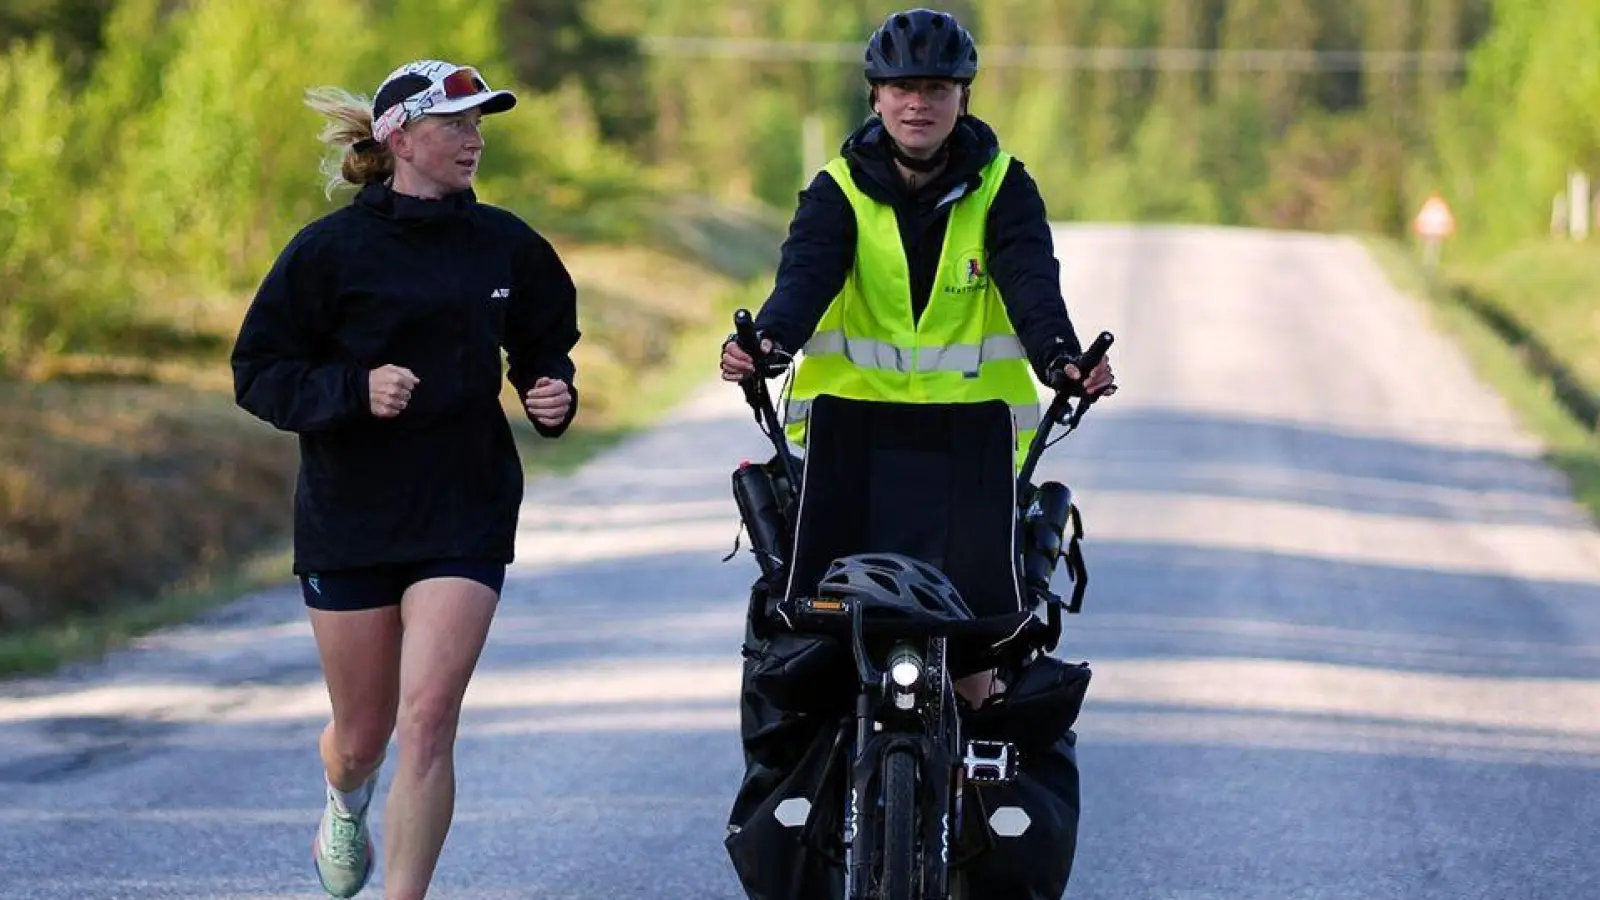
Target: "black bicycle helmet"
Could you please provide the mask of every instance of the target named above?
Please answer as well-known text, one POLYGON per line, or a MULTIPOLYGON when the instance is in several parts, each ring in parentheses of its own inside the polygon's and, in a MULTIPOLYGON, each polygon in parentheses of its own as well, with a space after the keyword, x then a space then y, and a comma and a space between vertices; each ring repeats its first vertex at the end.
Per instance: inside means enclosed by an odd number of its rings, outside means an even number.
POLYGON ((842 557, 833 562, 819 582, 818 593, 824 599, 863 599, 875 606, 916 618, 935 617, 948 620, 971 620, 973 614, 947 576, 923 561, 897 553, 865 553, 842 557))
POLYGON ((977 74, 978 62, 974 40, 969 32, 950 14, 922 8, 891 14, 869 39, 864 58, 864 74, 869 83, 906 78, 944 78, 969 83, 977 74))

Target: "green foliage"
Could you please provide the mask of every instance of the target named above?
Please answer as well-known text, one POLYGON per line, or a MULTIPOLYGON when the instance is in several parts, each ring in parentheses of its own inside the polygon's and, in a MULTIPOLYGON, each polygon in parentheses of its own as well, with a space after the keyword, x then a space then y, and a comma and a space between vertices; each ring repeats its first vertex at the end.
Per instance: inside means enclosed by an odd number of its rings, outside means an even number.
POLYGON ((1433 133, 1438 163, 1431 174, 1464 200, 1457 217, 1464 238, 1484 248, 1502 248, 1543 230, 1548 224, 1551 199, 1564 189, 1568 172, 1576 168, 1600 177, 1600 21, 1588 0, 1510 0, 1496 4, 1492 31, 1473 55, 1470 76, 1460 93, 1445 104, 1433 133))
MULTIPOLYGON (((16 371, 41 354, 102 347, 120 327, 156 319, 181 330, 223 331, 292 230, 332 207, 320 192, 318 120, 301 102, 306 88, 329 83, 368 96, 395 65, 421 56, 468 60, 522 98, 515 113, 491 119, 479 193, 567 236, 624 241, 659 239, 660 194, 692 193, 786 209, 818 160, 803 145, 808 117, 823 122, 825 156, 868 114, 857 49, 889 8, 859 1, 803 5, 780 0, 413 0, 339 0, 310 4, 279 0, 16 0, 0 16, 0 91, 9 128, 0 146, 0 371, 16 371), (662 52, 651 36, 842 43, 841 58, 662 52)), ((1034 0, 952 4, 977 34, 984 62, 971 105, 1029 167, 1058 218, 1214 222, 1314 229, 1348 228, 1400 236, 1422 196, 1439 189, 1452 201, 1467 245, 1499 249, 1545 231, 1552 199, 1573 167, 1600 175, 1600 21, 1585 0, 1091 0, 1066 7, 1034 0), (1236 65, 1237 59, 1140 71, 1051 56, 1060 47, 1251 51, 1471 51, 1469 72, 1394 70, 1372 55, 1344 72, 1236 65), (1038 52, 1005 58, 997 49, 1022 45, 1038 52)))
POLYGON ((0 142, 0 373, 18 373, 44 357, 71 350, 139 352, 127 345, 128 328, 227 333, 264 270, 294 230, 333 207, 321 193, 319 117, 302 103, 307 88, 334 84, 369 97, 389 70, 414 58, 437 57, 476 63, 492 83, 517 90, 522 103, 512 114, 491 119, 480 194, 541 218, 544 228, 588 236, 622 236, 639 230, 621 202, 638 194, 647 181, 623 151, 603 144, 588 97, 569 86, 541 94, 519 82, 502 47, 501 3, 478 0, 408 0, 359 2, 299 3, 292 0, 223 0, 177 5, 161 0, 120 0, 103 19, 100 51, 78 81, 70 79, 52 32, 40 28, 0 56, 0 104, 8 111, 6 140, 0 142))
POLYGON ((517 78, 539 92, 552 92, 573 81, 581 86, 591 106, 597 131, 605 140, 618 142, 636 151, 646 144, 654 116, 653 96, 639 88, 644 81, 645 62, 632 37, 606 32, 596 27, 592 13, 594 4, 578 0, 506 0, 498 17, 508 61, 517 78))
POLYGON ((1250 196, 1249 219, 1271 222, 1282 227, 1307 229, 1326 228, 1364 230, 1377 218, 1372 208, 1385 189, 1383 185, 1366 181, 1381 177, 1381 169, 1371 163, 1373 155, 1378 152, 1367 123, 1355 114, 1320 114, 1303 118, 1291 128, 1285 140, 1273 149, 1267 159, 1268 179, 1261 189, 1250 196))
POLYGON ((1452 266, 1452 276, 1459 287, 1474 292, 1506 316, 1520 323, 1532 336, 1573 369, 1573 375, 1592 396, 1600 397, 1600 253, 1578 244, 1552 242, 1526 245, 1479 263, 1464 261, 1452 266))
POLYGON ((801 124, 782 95, 774 91, 761 91, 756 102, 750 131, 757 147, 768 148, 756 157, 753 175, 753 189, 757 198, 775 206, 780 206, 790 201, 801 185, 801 124))
POLYGON ((0 8, 0 52, 17 42, 30 42, 47 36, 58 53, 58 60, 68 83, 76 83, 92 63, 102 46, 101 30, 109 9, 114 5, 110 0, 7 0, 0 8))
MULTIPOLYGON (((995 127, 1008 147, 1030 165, 1054 214, 1074 218, 1190 220, 1305 228, 1357 227, 1397 234, 1430 169, 1414 163, 1431 157, 1427 124, 1456 78, 1452 73, 1393 71, 1375 56, 1353 69, 1318 71, 1296 67, 1293 53, 1307 51, 1459 52, 1479 36, 1473 24, 1484 0, 1416 0, 1396 6, 1386 0, 1352 3, 1327 0, 1091 0, 1065 8, 1032 0, 952 5, 977 35, 984 67, 973 89, 972 111, 995 127), (1281 62, 1170 64, 1143 70, 1054 54, 1061 47, 1121 50, 1156 47, 1188 51, 1283 51, 1281 62), (1018 46, 1037 51, 1020 57, 997 52, 1018 46), (1373 193, 1357 200, 1338 196, 1349 192, 1373 193)), ((831 122, 830 150, 865 113, 856 49, 888 10, 855 2, 816 8, 772 0, 738 0, 694 11, 680 0, 636 4, 592 3, 592 20, 624 32, 726 40, 841 41, 848 50, 837 62, 799 62, 774 51, 770 56, 663 55, 652 60, 650 84, 660 106, 651 160, 680 174, 686 183, 731 199, 788 197, 777 185, 797 184, 807 176, 795 151, 795 124, 814 114, 831 122)))
POLYGON ((65 158, 71 118, 61 112, 66 90, 48 38, 30 45, 16 45, 10 53, 0 57, 0 107, 7 110, 8 135, 0 144, 0 364, 21 364, 36 350, 61 344, 66 327, 59 312, 70 271, 54 250, 68 243, 70 219, 59 211, 61 198, 70 196, 65 158))

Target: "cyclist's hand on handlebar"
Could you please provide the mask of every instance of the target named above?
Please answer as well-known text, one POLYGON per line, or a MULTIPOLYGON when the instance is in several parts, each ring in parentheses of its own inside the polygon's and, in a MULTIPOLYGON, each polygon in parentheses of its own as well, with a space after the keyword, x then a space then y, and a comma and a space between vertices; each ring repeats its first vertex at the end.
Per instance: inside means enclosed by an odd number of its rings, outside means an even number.
POLYGON ((724 344, 721 366, 724 380, 738 382, 753 377, 768 379, 776 377, 786 371, 792 360, 791 355, 784 350, 781 345, 768 338, 761 338, 758 351, 754 359, 742 346, 736 336, 731 336, 724 344))
MULTIPOLYGON (((721 362, 722 380, 733 382, 741 381, 755 372, 755 362, 738 344, 736 340, 731 337, 723 344, 721 362)), ((762 339, 761 344, 762 354, 770 354, 774 348, 771 339, 762 339)))
POLYGON ((1110 365, 1109 357, 1104 357, 1088 375, 1086 380, 1075 364, 1071 362, 1064 364, 1061 371, 1064 377, 1063 386, 1071 392, 1095 397, 1112 395, 1116 392, 1115 377, 1110 365))

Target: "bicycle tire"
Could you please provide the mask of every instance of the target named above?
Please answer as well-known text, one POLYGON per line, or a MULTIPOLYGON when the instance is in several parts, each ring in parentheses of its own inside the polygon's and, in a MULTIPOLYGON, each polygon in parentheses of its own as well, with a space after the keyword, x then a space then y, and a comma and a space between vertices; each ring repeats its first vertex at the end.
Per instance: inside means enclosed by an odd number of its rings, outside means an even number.
POLYGON ((883 771, 883 794, 884 798, 882 856, 882 877, 879 887, 882 900, 916 900, 916 876, 920 873, 917 850, 919 841, 916 786, 917 759, 910 751, 894 750, 885 757, 883 771))

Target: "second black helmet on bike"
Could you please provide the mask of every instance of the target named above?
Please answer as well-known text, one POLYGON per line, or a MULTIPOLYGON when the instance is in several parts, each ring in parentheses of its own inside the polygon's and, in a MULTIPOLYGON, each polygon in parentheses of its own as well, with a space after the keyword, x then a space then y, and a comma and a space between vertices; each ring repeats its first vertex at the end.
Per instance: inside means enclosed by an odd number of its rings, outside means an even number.
POLYGON ((969 620, 975 617, 946 575, 923 561, 898 553, 863 553, 842 557, 832 563, 819 582, 818 593, 823 598, 865 600, 873 609, 914 619, 969 620))

